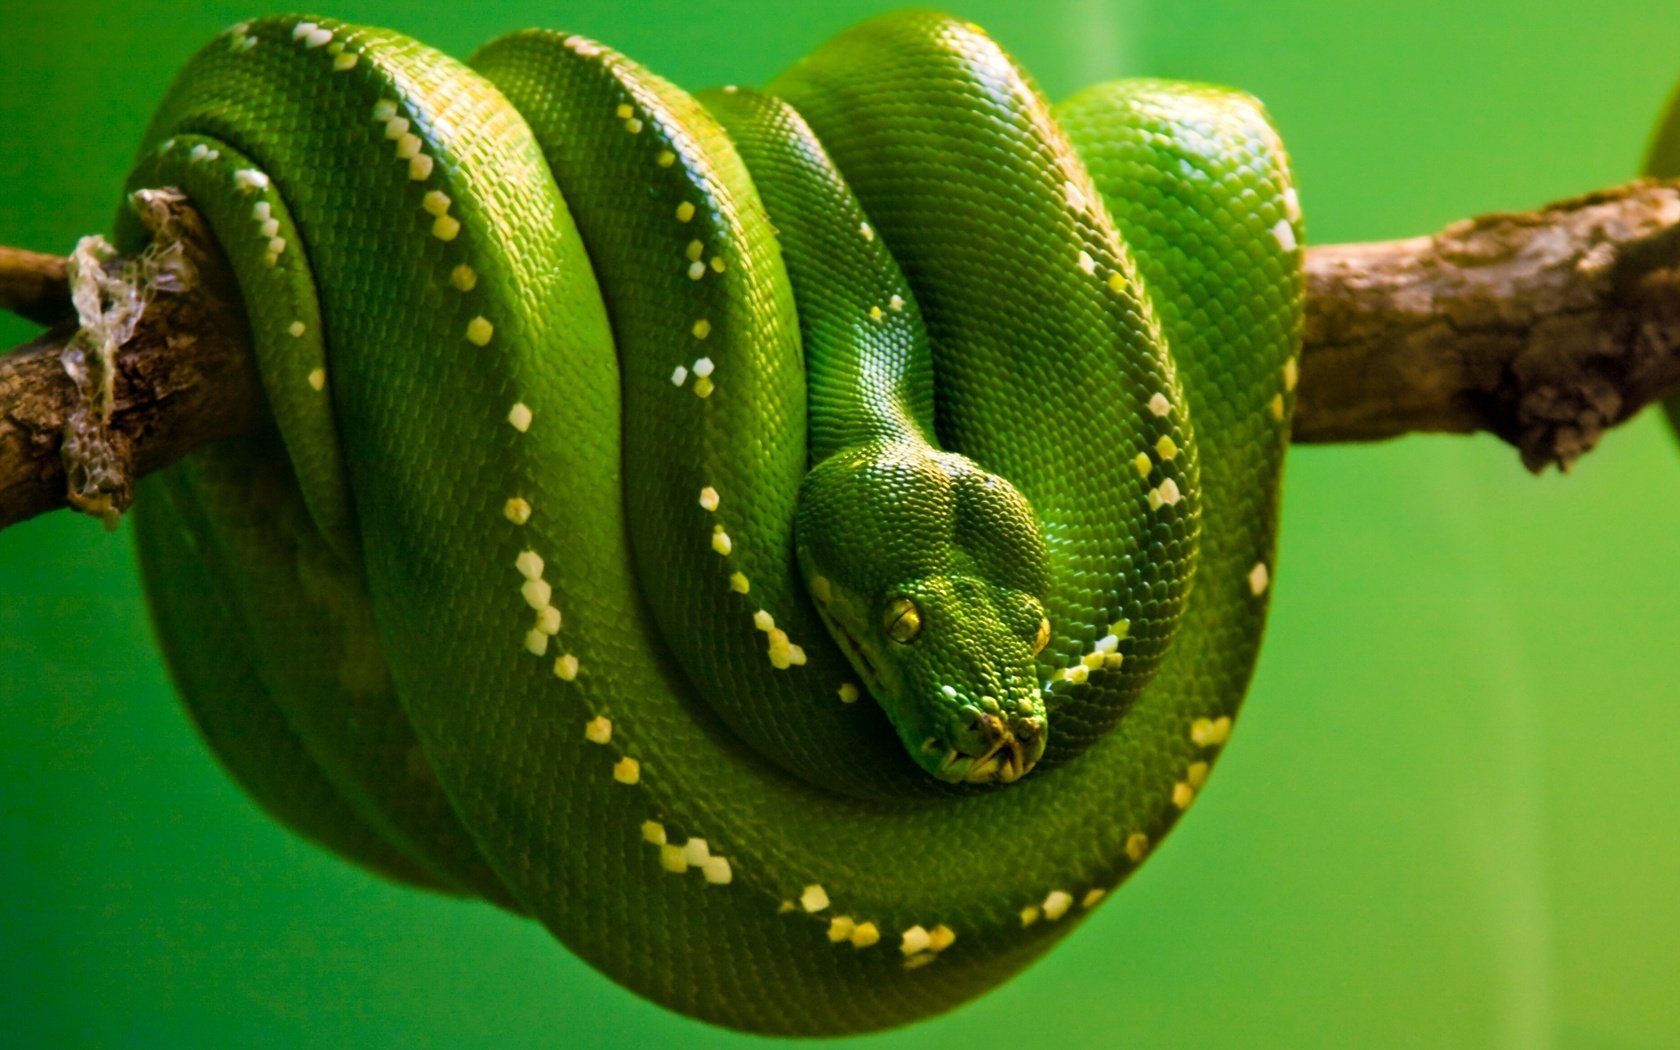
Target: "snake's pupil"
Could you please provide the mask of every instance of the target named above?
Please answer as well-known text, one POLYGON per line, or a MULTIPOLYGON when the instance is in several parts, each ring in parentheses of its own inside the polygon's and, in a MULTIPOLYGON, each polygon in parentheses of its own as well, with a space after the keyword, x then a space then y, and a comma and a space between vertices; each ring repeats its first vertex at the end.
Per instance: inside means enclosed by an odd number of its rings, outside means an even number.
POLYGON ((918 635, 921 627, 919 611, 914 602, 907 598, 898 598, 888 603, 883 614, 883 621, 886 632, 892 640, 907 644, 918 635))

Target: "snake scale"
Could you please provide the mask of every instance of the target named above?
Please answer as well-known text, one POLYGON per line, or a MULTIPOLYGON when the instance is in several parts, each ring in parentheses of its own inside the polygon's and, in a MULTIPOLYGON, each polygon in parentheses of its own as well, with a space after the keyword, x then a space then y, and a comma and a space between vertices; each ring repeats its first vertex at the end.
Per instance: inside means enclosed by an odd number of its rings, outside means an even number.
MULTIPOLYGON (((1144 861, 1203 787, 1247 687, 1265 618, 1301 326, 1300 217, 1282 146, 1257 102, 1229 89, 1140 79, 1097 86, 1053 107, 979 27, 931 12, 882 16, 835 38, 766 87, 688 94, 593 40, 537 30, 495 40, 464 65, 396 33, 317 18, 269 18, 236 25, 191 59, 153 119, 128 187, 179 186, 206 217, 239 280, 274 428, 202 451, 146 482, 135 527, 153 618, 184 702, 226 769, 270 814, 325 847, 388 878, 528 914, 613 980, 667 1007, 740 1030, 809 1035, 875 1030, 946 1010, 1006 978, 1052 944, 1144 861)), ((143 234, 125 215, 116 234, 131 249, 143 234)))

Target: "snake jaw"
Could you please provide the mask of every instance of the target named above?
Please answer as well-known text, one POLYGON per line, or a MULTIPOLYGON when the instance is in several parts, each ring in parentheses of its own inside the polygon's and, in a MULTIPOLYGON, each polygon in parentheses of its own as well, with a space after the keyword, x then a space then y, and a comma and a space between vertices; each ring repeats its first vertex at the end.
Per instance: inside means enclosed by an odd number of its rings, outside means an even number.
POLYGON ((1014 719, 1008 724, 994 714, 982 714, 973 723, 987 739, 986 749, 977 754, 961 752, 956 746, 945 747, 937 738, 927 738, 922 749, 934 755, 944 751, 944 758, 932 773, 945 782, 978 784, 995 782, 1003 784, 1013 783, 1031 771, 1045 750, 1042 719, 1034 717, 1014 719))

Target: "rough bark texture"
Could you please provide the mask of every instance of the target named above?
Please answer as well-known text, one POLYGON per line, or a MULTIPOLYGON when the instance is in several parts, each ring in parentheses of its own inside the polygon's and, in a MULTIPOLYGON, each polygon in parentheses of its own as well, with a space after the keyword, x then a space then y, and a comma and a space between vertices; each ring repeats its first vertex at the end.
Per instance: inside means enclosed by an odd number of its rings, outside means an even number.
MULTIPOLYGON (((1489 215, 1455 224, 1433 236, 1392 242, 1314 247, 1306 250, 1307 312, 1294 431, 1297 442, 1365 442, 1413 432, 1493 432, 1518 448, 1528 468, 1565 467, 1594 446, 1605 430, 1680 389, 1680 181, 1643 180, 1527 212, 1489 215)), ((138 203, 160 246, 179 252, 178 287, 151 287, 138 326, 116 355, 113 409, 106 415, 88 384, 74 381, 65 364, 77 340, 64 259, 0 248, 0 306, 57 327, 0 359, 0 527, 69 504, 111 520, 130 504, 134 480, 214 440, 251 431, 267 423, 242 308, 225 260, 197 215, 178 195, 162 191, 138 203)))
MULTIPOLYGON (((67 366, 67 355, 79 352, 64 259, 46 257, 58 288, 23 292, 39 319, 59 322, 37 339, 0 358, 0 528, 68 504, 112 522, 132 502, 134 481, 175 461, 197 447, 263 426, 266 414, 255 371, 243 309, 227 263, 199 217, 178 194, 162 192, 140 201, 140 214, 161 247, 179 245, 170 273, 180 290, 151 289, 137 328, 115 357, 114 396, 108 415, 103 409, 97 385, 77 384, 67 366)), ((8 274, 0 283, 6 289, 30 287, 29 282, 8 274)), ((126 261, 116 259, 107 268, 114 270, 126 261)))
POLYGON ((1604 431, 1680 388, 1680 182, 1644 180, 1522 213, 1488 215, 1454 224, 1434 236, 1391 242, 1318 247, 1307 251, 1307 315, 1294 436, 1300 442, 1364 441, 1417 432, 1492 432, 1517 447, 1530 470, 1569 465, 1596 444, 1604 431))

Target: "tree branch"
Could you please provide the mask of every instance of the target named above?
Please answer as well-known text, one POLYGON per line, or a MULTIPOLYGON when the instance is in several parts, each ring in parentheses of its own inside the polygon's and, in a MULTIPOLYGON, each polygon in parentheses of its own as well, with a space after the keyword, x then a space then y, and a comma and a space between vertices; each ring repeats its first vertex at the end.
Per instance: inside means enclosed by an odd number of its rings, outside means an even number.
POLYGON ((1367 441, 1414 432, 1492 432, 1518 448, 1527 467, 1536 472, 1553 463, 1564 469, 1596 445, 1604 431, 1680 388, 1680 181, 1643 180, 1521 213, 1492 214, 1454 224, 1433 236, 1391 242, 1315 247, 1306 253, 1307 312, 1293 437, 1298 442, 1367 441))
MULTIPOLYGON (((1369 441, 1415 432, 1492 432, 1518 448, 1528 469, 1567 468, 1612 428, 1652 402, 1680 392, 1680 181, 1643 180, 1526 212, 1488 215, 1454 224, 1433 236, 1392 242, 1312 247, 1306 253, 1307 307, 1293 439, 1298 442, 1369 441)), ((149 192, 135 202, 159 250, 175 253, 160 273, 125 259, 105 264, 106 284, 136 283, 143 306, 136 327, 115 355, 113 395, 108 413, 98 402, 96 385, 72 378, 85 335, 70 317, 75 269, 58 258, 0 247, 0 307, 57 327, 0 359, 0 528, 68 503, 111 520, 132 501, 133 481, 205 444, 258 429, 266 419, 243 310, 227 264, 199 217, 177 193, 149 192)))
MULTIPOLYGON (((243 307, 229 265, 197 213, 172 191, 141 191, 134 204, 154 240, 148 259, 164 258, 168 265, 140 266, 141 259, 116 259, 103 266, 108 283, 132 286, 142 307, 136 326, 114 356, 110 406, 104 405, 100 384, 76 379, 88 347, 77 319, 63 320, 42 336, 0 357, 0 528, 68 504, 111 522, 132 503, 134 481, 209 443, 256 430, 267 418, 250 348, 243 307)), ((52 320, 69 315, 72 301, 68 260, 16 251, 0 265, 11 268, 0 279, 0 306, 23 305, 52 320)), ((99 301, 98 287, 83 287, 99 301)))

